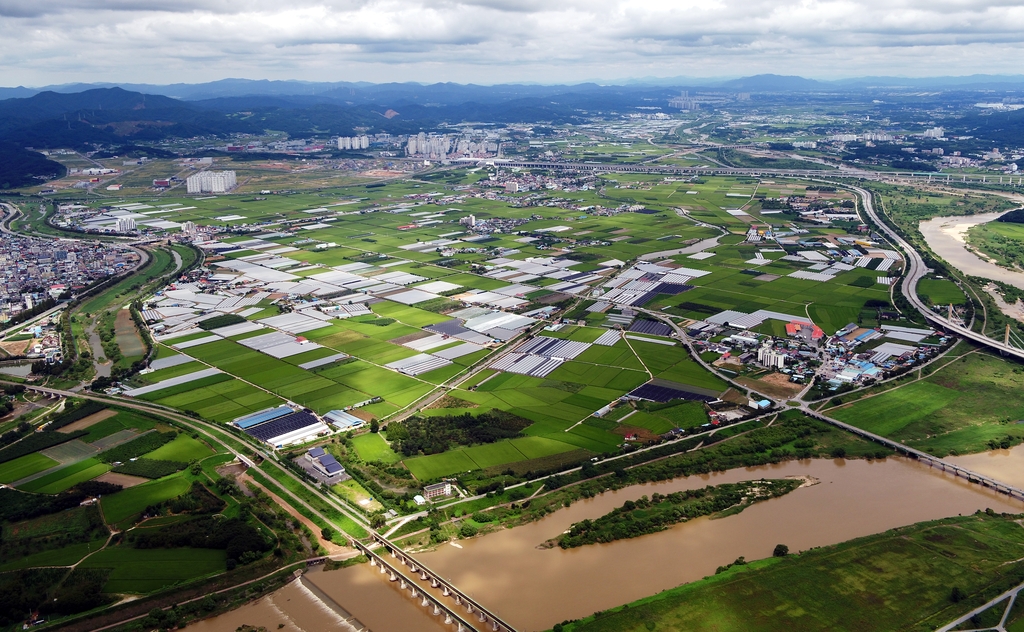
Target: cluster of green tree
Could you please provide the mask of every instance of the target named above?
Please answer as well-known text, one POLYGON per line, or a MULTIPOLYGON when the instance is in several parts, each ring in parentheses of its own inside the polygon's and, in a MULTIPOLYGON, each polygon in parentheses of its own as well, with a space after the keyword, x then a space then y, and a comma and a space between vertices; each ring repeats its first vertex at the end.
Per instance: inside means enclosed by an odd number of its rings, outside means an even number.
POLYGON ((1010 223, 1024 223, 1024 209, 1016 209, 1005 214, 998 218, 996 221, 1010 223))
POLYGON ((415 416, 401 422, 393 422, 387 426, 388 437, 396 450, 407 456, 419 454, 435 454, 443 452, 455 445, 466 445, 491 443, 504 439, 513 438, 521 436, 521 431, 533 423, 528 420, 508 412, 495 409, 475 416, 469 413, 425 418, 415 416))
POLYGON ((210 515, 218 513, 224 509, 226 503, 214 494, 198 481, 194 481, 188 492, 177 497, 157 504, 149 506, 145 509, 144 514, 152 516, 167 513, 175 514, 210 515))
POLYGON ((29 494, 9 488, 0 489, 0 521, 16 522, 54 513, 77 507, 87 498, 109 495, 120 491, 123 486, 96 481, 88 481, 78 484, 70 489, 55 495, 29 494))
MULTIPOLYGON (((23 420, 13 428, 0 435, 0 447, 6 446, 13 443, 32 430, 33 426, 23 420)), ((13 411, 13 403, 9 400, 5 399, 3 403, 3 409, 7 412, 13 411)))
POLYGON ((50 160, 38 152, 28 150, 18 144, 0 141, 0 190, 4 190, 34 185, 47 180, 64 176, 67 170, 64 166, 57 162, 50 160))
POLYGON ((255 559, 270 549, 270 545, 261 535, 257 529, 245 521, 237 518, 226 519, 209 515, 203 515, 159 529, 134 530, 127 535, 127 542, 136 548, 142 549, 187 547, 225 550, 228 558, 244 564, 255 559))
POLYGON ((107 409, 105 404, 91 400, 71 400, 70 405, 66 404, 64 412, 52 419, 47 429, 50 430, 56 430, 64 427, 84 418, 107 409))
POLYGON ((175 439, 178 433, 174 431, 165 432, 147 432, 132 440, 96 455, 98 459, 107 463, 126 462, 133 458, 139 457, 158 448, 175 439))
POLYGON ((109 533, 96 505, 77 507, 62 513, 60 523, 40 526, 32 523, 14 523, 0 532, 0 560, 7 562, 45 550, 59 549, 72 544, 92 541, 105 538, 109 533))
POLYGON ((800 486, 800 481, 791 479, 763 480, 725 484, 663 495, 656 493, 649 499, 646 495, 636 501, 626 501, 622 506, 594 520, 587 519, 572 525, 568 532, 558 538, 557 544, 564 549, 637 537, 664 530, 673 525, 698 517, 710 515, 729 510, 737 511, 757 502, 784 495, 800 486))
MULTIPOLYGON (((12 326, 31 319, 49 310, 57 305, 57 300, 51 297, 41 302, 36 304, 31 308, 21 311, 14 315, 4 324, 7 326, 12 326)), ((0 166, 0 178, 3 178, 2 166, 0 166)))
POLYGON ((103 595, 102 589, 110 570, 88 569, 76 569, 69 574, 65 568, 39 568, 0 574, 0 625, 5 627, 24 621, 34 614, 42 618, 55 615, 68 615, 87 611, 113 601, 114 597, 103 595))
MULTIPOLYGON (((587 482, 578 487, 583 495, 594 494, 609 488, 618 489, 628 486, 736 468, 778 463, 789 460, 829 456, 845 456, 846 448, 842 445, 828 445, 841 442, 864 443, 860 439, 844 434, 828 425, 795 412, 782 414, 773 425, 756 429, 720 445, 707 445, 725 440, 729 434, 723 430, 707 437, 689 439, 665 445, 646 452, 628 456, 606 463, 586 463, 579 472, 548 477, 544 482, 547 489, 557 489, 568 484, 614 472, 613 477, 587 482), (706 448, 692 452, 686 452, 703 442, 706 448), (678 455, 651 463, 647 461, 671 455, 678 455)), ((891 450, 879 448, 868 454, 879 459, 891 454, 891 450)), ((742 432, 745 428, 739 425, 736 432, 742 432)))
POLYGON ((112 472, 152 479, 155 479, 175 473, 186 468, 189 464, 181 462, 165 460, 139 458, 134 461, 128 461, 117 467, 113 468, 112 472))
POLYGON ((833 186, 817 185, 809 185, 805 187, 806 192, 807 191, 833 192, 837 192, 837 188, 833 186))
POLYGON ((788 202, 773 198, 768 199, 761 200, 761 208, 764 210, 790 210, 791 206, 788 202))
POLYGON ((87 433, 86 429, 74 432, 64 433, 48 430, 40 432, 31 433, 12 444, 0 449, 0 463, 6 462, 77 438, 87 433))
POLYGON ((210 330, 246 322, 245 318, 236 314, 225 314, 200 321, 198 325, 201 329, 210 330))

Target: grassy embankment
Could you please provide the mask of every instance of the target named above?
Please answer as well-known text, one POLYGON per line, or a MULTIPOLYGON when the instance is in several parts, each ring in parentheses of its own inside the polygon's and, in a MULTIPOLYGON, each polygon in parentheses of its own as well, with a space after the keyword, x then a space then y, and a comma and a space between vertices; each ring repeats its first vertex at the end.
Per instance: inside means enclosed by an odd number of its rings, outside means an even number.
POLYGON ((914 525, 794 555, 735 566, 718 575, 591 616, 580 622, 559 624, 555 629, 570 632, 638 632, 652 630, 705 630, 757 632, 820 630, 933 630, 1024 581, 1024 531, 1013 517, 978 514, 914 525), (955 587, 964 596, 956 603, 951 597, 955 587))

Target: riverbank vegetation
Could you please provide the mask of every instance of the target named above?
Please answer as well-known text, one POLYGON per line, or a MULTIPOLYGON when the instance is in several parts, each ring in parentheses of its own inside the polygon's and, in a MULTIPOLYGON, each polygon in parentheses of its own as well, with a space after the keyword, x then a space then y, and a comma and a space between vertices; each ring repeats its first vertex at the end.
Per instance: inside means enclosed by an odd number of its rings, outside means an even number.
POLYGON ((981 513, 909 526, 827 547, 733 566, 723 573, 573 622, 563 622, 553 627, 556 632, 644 632, 652 630, 717 630, 721 632, 790 632, 794 630, 931 630, 952 621, 1024 581, 1024 533, 1014 516, 981 513))
POLYGON ((766 480, 761 479, 674 492, 667 495, 656 493, 649 499, 646 495, 637 501, 627 500, 622 506, 594 520, 586 520, 573 524, 567 533, 549 543, 565 549, 632 538, 665 530, 673 525, 699 517, 717 514, 735 515, 754 503, 784 495, 799 487, 803 481, 795 479, 766 480))
POLYGON ((739 468, 779 463, 790 460, 816 458, 883 458, 892 454, 891 450, 810 418, 797 411, 789 411, 781 414, 766 426, 756 422, 725 428, 709 436, 687 439, 621 458, 587 463, 579 470, 542 479, 544 489, 540 490, 533 484, 506 489, 500 486, 485 497, 472 502, 434 509, 427 517, 408 523, 394 536, 401 544, 403 535, 415 533, 429 527, 429 533, 420 533, 403 542, 410 546, 419 547, 442 541, 458 532, 458 527, 445 531, 448 521, 455 519, 484 531, 523 524, 537 520, 573 503, 602 493, 636 485, 739 468))

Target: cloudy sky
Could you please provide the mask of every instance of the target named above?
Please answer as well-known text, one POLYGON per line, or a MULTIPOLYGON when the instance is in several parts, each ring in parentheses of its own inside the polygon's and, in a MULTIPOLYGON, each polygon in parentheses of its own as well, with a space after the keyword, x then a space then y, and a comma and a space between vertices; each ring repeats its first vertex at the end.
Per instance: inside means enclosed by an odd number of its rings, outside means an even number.
POLYGON ((191 83, 233 77, 327 81, 442 81, 496 83, 515 81, 558 82, 652 76, 731 77, 770 72, 827 78, 873 75, 919 76, 1021 73, 1024 35, 1024 0, 448 0, 0 0, 0 86, 39 85, 80 81, 191 83))

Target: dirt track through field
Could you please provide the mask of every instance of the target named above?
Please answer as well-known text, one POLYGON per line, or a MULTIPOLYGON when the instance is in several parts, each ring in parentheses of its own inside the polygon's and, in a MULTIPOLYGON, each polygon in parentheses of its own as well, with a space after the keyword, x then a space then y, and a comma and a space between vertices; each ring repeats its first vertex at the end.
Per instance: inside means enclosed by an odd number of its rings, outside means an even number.
POLYGON ((246 474, 239 474, 238 481, 240 485, 251 483, 260 489, 282 508, 286 510, 294 518, 309 528, 320 545, 322 545, 329 555, 345 552, 346 548, 325 540, 319 537, 321 528, 300 513, 294 508, 280 497, 246 474))
POLYGON ((70 433, 87 428, 99 422, 114 416, 118 413, 114 410, 108 409, 93 414, 83 418, 68 425, 58 429, 58 432, 66 433, 70 433))

